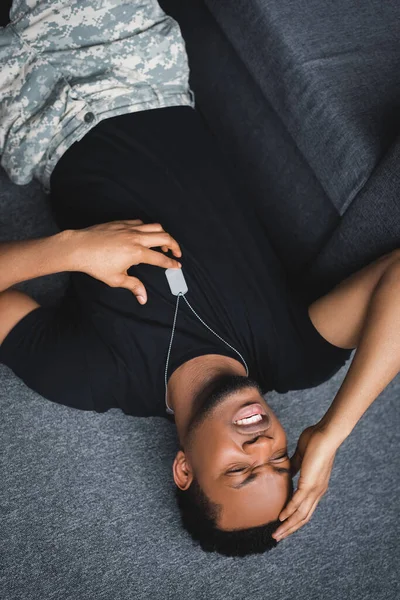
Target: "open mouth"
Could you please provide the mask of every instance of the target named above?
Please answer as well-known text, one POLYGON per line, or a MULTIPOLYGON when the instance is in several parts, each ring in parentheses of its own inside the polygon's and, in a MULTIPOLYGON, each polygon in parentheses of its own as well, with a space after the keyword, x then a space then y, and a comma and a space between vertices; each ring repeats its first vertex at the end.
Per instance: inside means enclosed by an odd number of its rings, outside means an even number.
POLYGON ((249 425, 255 423, 262 422, 263 418, 261 414, 255 414, 255 415, 245 418, 234 421, 235 425, 249 425))
POLYGON ((236 412, 233 418, 233 423, 236 425, 248 425, 256 423, 263 421, 263 417, 267 415, 265 410, 260 403, 252 403, 248 405, 243 407, 236 412))

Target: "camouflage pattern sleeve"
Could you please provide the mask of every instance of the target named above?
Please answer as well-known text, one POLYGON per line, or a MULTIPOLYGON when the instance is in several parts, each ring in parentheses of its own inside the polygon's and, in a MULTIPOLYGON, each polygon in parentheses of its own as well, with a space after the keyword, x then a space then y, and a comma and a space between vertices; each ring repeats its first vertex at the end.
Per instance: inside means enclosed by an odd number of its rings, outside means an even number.
POLYGON ((48 189, 51 173, 59 159, 72 143, 79 140, 95 125, 104 119, 122 114, 168 106, 187 105, 194 107, 194 95, 189 86, 189 70, 185 46, 178 23, 163 12, 156 0, 45 0, 14 0, 10 15, 11 23, 0 30, 0 146, 1 162, 13 182, 26 185, 35 177, 48 189))

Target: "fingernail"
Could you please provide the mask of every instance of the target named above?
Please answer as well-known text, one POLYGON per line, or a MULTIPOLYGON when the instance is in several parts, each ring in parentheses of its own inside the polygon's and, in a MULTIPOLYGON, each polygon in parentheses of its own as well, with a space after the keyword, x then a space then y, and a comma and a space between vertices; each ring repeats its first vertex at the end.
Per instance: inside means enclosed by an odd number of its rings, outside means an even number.
POLYGON ((143 296, 137 296, 138 300, 141 304, 144 304, 146 300, 145 299, 143 296))

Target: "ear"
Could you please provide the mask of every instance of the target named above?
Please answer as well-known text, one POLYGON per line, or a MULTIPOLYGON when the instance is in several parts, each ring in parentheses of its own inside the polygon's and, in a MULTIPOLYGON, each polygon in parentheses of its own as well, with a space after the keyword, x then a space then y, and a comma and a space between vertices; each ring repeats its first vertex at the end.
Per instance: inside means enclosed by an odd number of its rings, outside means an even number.
POLYGON ((193 473, 184 453, 182 450, 179 450, 175 457, 172 468, 173 473, 173 477, 176 485, 183 491, 187 490, 190 486, 193 480, 193 473))

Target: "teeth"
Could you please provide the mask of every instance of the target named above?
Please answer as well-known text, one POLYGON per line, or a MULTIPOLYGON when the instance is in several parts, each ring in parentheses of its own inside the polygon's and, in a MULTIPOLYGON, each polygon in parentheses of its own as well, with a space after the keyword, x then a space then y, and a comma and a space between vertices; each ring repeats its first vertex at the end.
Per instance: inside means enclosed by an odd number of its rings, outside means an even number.
POLYGON ((251 416, 246 418, 235 421, 235 424, 244 425, 246 425, 258 422, 262 420, 262 415, 258 414, 251 416))

